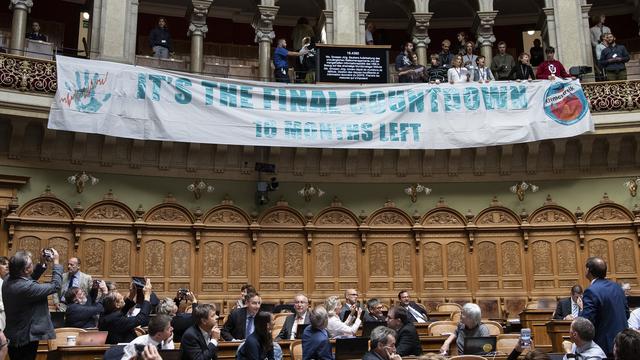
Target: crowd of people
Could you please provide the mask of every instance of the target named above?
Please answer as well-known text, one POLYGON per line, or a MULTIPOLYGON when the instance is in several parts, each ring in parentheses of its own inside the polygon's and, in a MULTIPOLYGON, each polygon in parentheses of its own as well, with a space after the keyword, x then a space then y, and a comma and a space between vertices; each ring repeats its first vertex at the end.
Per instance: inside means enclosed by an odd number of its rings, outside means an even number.
MULTIPOLYGON (((413 301, 407 289, 399 292, 397 304, 384 313, 385 305, 374 297, 361 306, 357 289, 346 289, 343 302, 338 296, 330 296, 321 304, 311 307, 307 296, 301 293, 294 295, 291 314, 287 316, 278 334, 274 337, 274 314, 261 308, 262 299, 254 287, 248 284, 242 287, 240 297, 221 328, 218 324, 218 310, 214 304, 200 303, 189 289, 180 289, 174 298, 159 298, 153 294, 151 280, 143 278, 133 278, 126 297, 119 292, 114 283, 97 280, 82 272, 80 259, 73 257, 67 261, 67 270, 64 274, 58 252, 52 248, 43 250, 39 263, 35 264, 33 254, 20 249, 9 259, 0 256, 1 304, 0 309, 0 360, 8 354, 13 359, 35 359, 39 341, 52 339, 56 337, 49 311, 48 297, 53 296, 56 308, 65 312, 65 326, 107 331, 107 344, 121 344, 106 351, 104 359, 162 359, 158 350, 172 350, 179 341, 182 359, 217 359, 219 341, 241 341, 235 357, 240 360, 282 360, 283 353, 278 341, 302 338, 303 359, 333 360, 331 339, 355 337, 362 323, 374 323, 369 336, 371 346, 362 359, 371 360, 398 360, 405 356, 418 356, 422 359, 442 359, 454 343, 458 354, 465 354, 466 338, 490 336, 490 330, 482 321, 482 310, 476 303, 467 303, 462 307, 459 324, 444 342, 438 354, 422 354, 421 343, 415 324, 430 322, 429 315, 425 308, 413 301), (43 283, 37 281, 50 268, 51 280, 43 283), (147 332, 141 335, 135 331, 146 326, 147 332)), ((584 358, 626 360, 635 359, 640 349, 640 308, 629 314, 627 298, 622 287, 606 278, 607 266, 602 258, 592 257, 587 260, 585 269, 590 285, 585 291, 578 285, 571 287, 571 296, 558 302, 553 319, 572 320, 569 332, 570 340, 562 344, 568 358, 580 355, 584 358)), ((522 338, 509 355, 508 360, 515 360, 527 349, 526 359, 548 359, 547 354, 530 349, 531 345, 522 338)))

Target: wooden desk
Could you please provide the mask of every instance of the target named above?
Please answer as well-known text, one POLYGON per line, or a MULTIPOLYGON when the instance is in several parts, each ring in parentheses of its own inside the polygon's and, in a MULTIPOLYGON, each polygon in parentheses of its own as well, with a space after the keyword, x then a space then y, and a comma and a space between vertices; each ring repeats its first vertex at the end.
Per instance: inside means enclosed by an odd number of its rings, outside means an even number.
POLYGON ((433 322, 436 321, 446 321, 451 320, 451 312, 429 312, 428 314, 429 320, 433 322))
POLYGON ((50 360, 98 360, 103 359, 105 353, 110 347, 110 345, 94 346, 82 346, 78 345, 76 346, 59 346, 56 350, 49 352, 47 359, 50 360))
POLYGON ((428 328, 430 324, 430 322, 428 323, 414 323, 414 325, 416 328, 417 332, 419 336, 428 336, 428 328))
POLYGON ((520 320, 523 328, 530 328, 535 344, 536 349, 546 352, 550 352, 552 349, 551 339, 547 333, 546 323, 551 319, 554 311, 553 309, 527 309, 520 313, 520 320))
MULTIPOLYGON (((557 353, 563 352, 562 344, 563 340, 563 336, 569 336, 569 331, 572 320, 551 320, 546 323, 546 329, 549 337, 550 337, 552 345, 552 351, 557 353)), ((535 347, 538 346, 536 341, 535 347)))

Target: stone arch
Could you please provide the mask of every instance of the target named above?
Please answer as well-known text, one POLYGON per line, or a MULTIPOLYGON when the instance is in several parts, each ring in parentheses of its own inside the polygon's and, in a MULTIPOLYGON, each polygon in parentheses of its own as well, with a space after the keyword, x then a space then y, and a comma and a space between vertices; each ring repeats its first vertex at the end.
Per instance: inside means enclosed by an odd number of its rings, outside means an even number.
POLYGON ((135 218, 134 212, 125 204, 115 200, 104 200, 93 204, 88 208, 84 212, 83 218, 88 221, 107 222, 133 222, 135 218))
POLYGON ((190 211, 183 206, 175 203, 164 203, 155 206, 148 211, 144 220, 149 223, 174 223, 193 224, 194 219, 190 211))
POLYGON ((467 17, 469 16, 474 17, 477 11, 481 10, 481 0, 429 0, 428 11, 434 13, 434 18, 454 18, 467 17))
POLYGON ((393 0, 375 1, 359 0, 359 11, 366 11, 370 13, 369 16, 378 13, 384 13, 386 18, 411 18, 412 14, 419 6, 415 3, 420 1, 418 0, 393 0))

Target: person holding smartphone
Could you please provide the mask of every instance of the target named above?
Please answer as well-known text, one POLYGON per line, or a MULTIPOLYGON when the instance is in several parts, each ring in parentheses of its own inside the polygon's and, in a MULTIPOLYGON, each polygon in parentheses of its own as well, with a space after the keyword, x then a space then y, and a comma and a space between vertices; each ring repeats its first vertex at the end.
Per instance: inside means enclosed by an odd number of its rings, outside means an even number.
POLYGON ((107 344, 115 344, 123 342, 130 342, 136 338, 136 334, 134 330, 137 326, 146 326, 149 322, 149 315, 151 311, 150 297, 152 289, 151 281, 147 278, 145 284, 142 290, 143 294, 143 299, 140 312, 136 316, 128 317, 126 315, 129 310, 136 305, 135 301, 137 292, 136 287, 132 281, 128 297, 126 299, 118 292, 113 292, 108 294, 103 298, 104 316, 100 317, 98 327, 99 331, 109 331, 106 342, 107 344))

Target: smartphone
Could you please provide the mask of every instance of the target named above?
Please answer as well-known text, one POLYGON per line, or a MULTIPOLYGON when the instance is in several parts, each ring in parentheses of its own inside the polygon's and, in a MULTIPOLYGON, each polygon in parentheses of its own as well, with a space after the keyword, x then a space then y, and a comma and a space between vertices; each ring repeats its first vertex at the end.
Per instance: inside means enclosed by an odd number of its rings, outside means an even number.
POLYGON ((531 329, 529 328, 522 328, 521 331, 520 337, 521 345, 523 348, 530 348, 531 344, 531 329))
POLYGON ((143 277, 134 277, 136 276, 132 277, 132 281, 135 287, 136 286, 138 288, 144 288, 144 287, 146 284, 146 279, 143 277))

